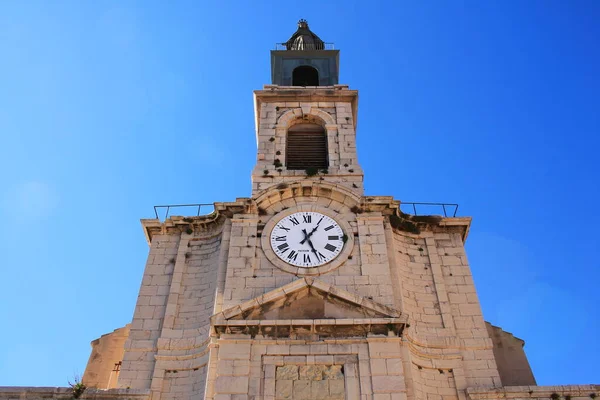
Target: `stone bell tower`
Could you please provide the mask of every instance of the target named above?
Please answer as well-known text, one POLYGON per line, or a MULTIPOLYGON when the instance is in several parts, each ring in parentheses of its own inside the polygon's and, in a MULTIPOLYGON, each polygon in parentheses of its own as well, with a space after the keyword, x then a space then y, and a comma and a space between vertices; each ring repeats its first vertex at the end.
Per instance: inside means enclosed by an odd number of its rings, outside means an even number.
POLYGON ((214 203, 214 211, 207 215, 177 216, 175 205, 169 218, 141 220, 150 250, 131 324, 95 341, 84 378, 94 398, 253 400, 462 400, 509 398, 547 399, 553 390, 576 397, 595 387, 536 388, 533 377, 519 339, 484 321, 464 248, 471 218, 442 215, 408 215, 400 210, 400 201, 388 196, 366 196, 363 192, 363 176, 356 153, 357 91, 338 84, 339 53, 313 33, 303 19, 290 39, 271 52, 273 83, 254 93, 258 160, 252 173, 252 197, 214 203))
POLYGON ((363 174, 357 160, 355 127, 357 120, 358 92, 338 83, 339 67, 339 50, 333 50, 331 44, 325 43, 310 30, 305 20, 299 20, 297 31, 285 42, 280 44, 281 50, 271 50, 271 67, 272 85, 265 85, 264 90, 254 91, 256 136, 258 149, 257 162, 252 175, 253 195, 278 184, 296 181, 300 179, 321 180, 342 185, 358 195, 363 194, 363 174))

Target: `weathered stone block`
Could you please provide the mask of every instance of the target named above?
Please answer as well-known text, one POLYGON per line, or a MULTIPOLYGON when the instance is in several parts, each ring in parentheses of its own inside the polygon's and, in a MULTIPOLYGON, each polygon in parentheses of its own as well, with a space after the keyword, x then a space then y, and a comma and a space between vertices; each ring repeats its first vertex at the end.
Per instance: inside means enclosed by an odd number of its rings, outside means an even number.
POLYGON ((275 395, 276 399, 290 399, 292 398, 293 388, 293 380, 277 380, 276 382, 276 386, 275 395))
POLYGON ((330 396, 335 397, 344 397, 345 390, 344 381, 343 379, 339 379, 337 380, 333 380, 329 382, 329 392, 330 396))
POLYGON ((293 382, 293 396, 294 400, 311 400, 311 381, 303 380, 297 380, 293 382))
POLYGON ((278 381, 281 380, 297 380, 298 378, 298 366, 294 365, 283 365, 285 366, 281 366, 277 367, 276 374, 276 378, 278 381))
POLYGON ((320 365, 310 365, 308 366, 300 366, 300 370, 299 375, 301 380, 306 380, 315 381, 323 379, 323 374, 327 367, 320 365))
POLYGON ((311 400, 321 400, 329 398, 329 381, 311 381, 311 400))
POLYGON ((324 379, 329 380, 343 380, 342 365, 334 365, 327 368, 323 371, 323 375, 324 379))

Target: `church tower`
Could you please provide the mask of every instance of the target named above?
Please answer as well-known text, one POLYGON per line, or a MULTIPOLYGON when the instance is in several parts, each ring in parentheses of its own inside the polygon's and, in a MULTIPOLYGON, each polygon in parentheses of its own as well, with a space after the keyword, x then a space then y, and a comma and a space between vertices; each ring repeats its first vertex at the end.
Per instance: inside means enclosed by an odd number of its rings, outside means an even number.
POLYGON ((400 201, 388 196, 364 196, 362 170, 358 163, 356 147, 358 92, 338 83, 340 53, 313 33, 304 19, 299 21, 297 31, 271 55, 272 83, 254 92, 257 158, 252 174, 252 197, 216 203, 211 214, 141 220, 150 248, 132 323, 91 343, 93 348, 83 381, 90 387, 115 390, 113 398, 132 396, 145 399, 291 400, 456 400, 503 397, 490 389, 513 385, 536 385, 522 348, 522 341, 483 320, 464 246, 472 219, 448 214, 441 204, 438 216, 409 215, 400 211, 400 201))
POLYGON ((339 51, 332 49, 310 30, 305 20, 299 20, 297 31, 284 43, 278 45, 283 49, 271 51, 271 67, 272 85, 265 85, 264 90, 254 91, 257 146, 257 163, 252 173, 253 196, 275 185, 306 179, 314 181, 324 181, 341 185, 358 195, 363 194, 363 173, 357 161, 355 131, 358 101, 358 92, 338 83, 339 67, 339 51))

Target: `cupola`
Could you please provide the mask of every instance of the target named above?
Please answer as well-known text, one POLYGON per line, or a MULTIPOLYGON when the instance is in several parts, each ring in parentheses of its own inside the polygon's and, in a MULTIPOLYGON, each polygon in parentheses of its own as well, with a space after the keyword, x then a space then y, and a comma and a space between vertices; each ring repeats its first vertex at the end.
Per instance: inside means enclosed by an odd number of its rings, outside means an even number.
POLYGON ((307 87, 330 86, 338 84, 339 66, 339 51, 333 49, 333 43, 326 43, 311 31, 306 20, 302 19, 298 21, 298 27, 295 33, 285 42, 276 44, 276 49, 271 52, 272 83, 276 85, 285 86, 307 87))

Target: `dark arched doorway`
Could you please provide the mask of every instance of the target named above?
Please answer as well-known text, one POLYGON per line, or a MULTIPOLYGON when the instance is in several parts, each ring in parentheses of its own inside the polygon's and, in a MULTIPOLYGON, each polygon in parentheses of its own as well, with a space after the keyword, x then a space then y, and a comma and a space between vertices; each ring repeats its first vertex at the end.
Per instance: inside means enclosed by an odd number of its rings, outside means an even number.
POLYGON ((293 70, 292 83, 293 86, 319 86, 319 80, 318 71, 314 68, 310 66, 299 66, 293 70))

